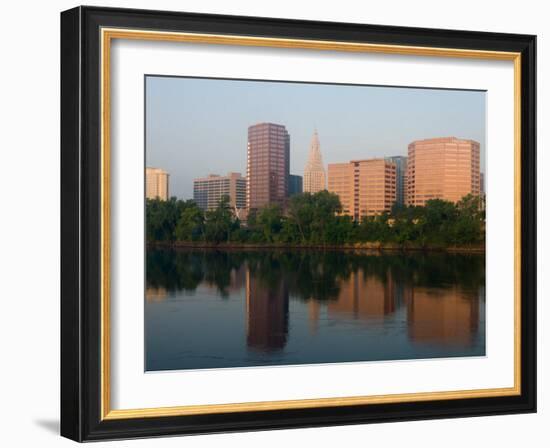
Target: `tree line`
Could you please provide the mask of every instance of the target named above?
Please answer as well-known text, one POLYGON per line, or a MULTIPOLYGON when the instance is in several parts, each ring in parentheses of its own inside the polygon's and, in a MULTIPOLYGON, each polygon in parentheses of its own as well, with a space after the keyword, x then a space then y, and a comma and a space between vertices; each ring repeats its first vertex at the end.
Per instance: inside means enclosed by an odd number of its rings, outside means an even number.
POLYGON ((228 288, 236 282, 243 281, 244 271, 248 272, 262 288, 274 289, 283 282, 291 296, 303 299, 330 300, 338 298, 342 281, 348 281, 352 275, 361 272, 366 277, 372 277, 384 284, 398 284, 408 288, 429 286, 430 287, 445 288, 458 284, 466 291, 475 291, 485 284, 485 258, 476 254, 453 254, 442 251, 428 254, 417 250, 401 257, 385 252, 375 255, 368 253, 336 250, 318 251, 284 249, 280 250, 264 249, 249 251, 232 250, 228 251, 217 251, 194 248, 184 251, 155 249, 147 250, 146 263, 147 287, 164 288, 170 291, 195 291, 202 282, 216 288, 222 297, 229 297, 228 288))
POLYGON ((483 198, 471 195, 466 196, 456 203, 439 199, 428 200, 425 206, 407 206, 395 204, 389 213, 363 217, 359 222, 342 213, 342 208, 338 195, 326 191, 315 193, 303 193, 290 197, 286 210, 275 204, 271 204, 259 210, 250 212, 246 222, 242 222, 233 212, 228 197, 223 197, 215 209, 202 211, 192 199, 184 201, 173 198, 166 201, 146 199, 146 238, 148 242, 187 242, 277 244, 316 245, 338 245, 368 242, 393 243, 404 245, 410 244, 422 247, 429 246, 448 246, 479 245, 485 242, 485 210, 483 198))

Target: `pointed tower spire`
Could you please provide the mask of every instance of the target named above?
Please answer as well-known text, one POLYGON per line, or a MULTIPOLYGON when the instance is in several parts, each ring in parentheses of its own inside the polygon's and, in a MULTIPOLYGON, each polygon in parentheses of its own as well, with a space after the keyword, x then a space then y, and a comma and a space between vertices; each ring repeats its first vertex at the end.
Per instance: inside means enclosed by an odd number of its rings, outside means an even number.
POLYGON ((320 149, 320 143, 316 127, 311 141, 308 160, 305 167, 304 174, 303 188, 304 192, 308 192, 313 193, 324 190, 326 187, 326 176, 320 149))

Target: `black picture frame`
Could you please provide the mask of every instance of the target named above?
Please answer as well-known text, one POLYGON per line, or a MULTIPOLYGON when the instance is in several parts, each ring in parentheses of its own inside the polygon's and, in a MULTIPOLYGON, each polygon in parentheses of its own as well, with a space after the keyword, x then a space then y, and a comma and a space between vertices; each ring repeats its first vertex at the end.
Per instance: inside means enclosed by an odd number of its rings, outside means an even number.
POLYGON ((536 36, 525 35, 324 22, 92 7, 78 7, 61 13, 61 372, 61 435, 79 441, 305 427, 536 412, 536 60, 536 36), (410 46, 517 52, 521 54, 521 286, 521 359, 521 395, 511 396, 280 410, 101 420, 101 263, 100 242, 101 230, 100 75, 100 31, 102 27, 209 33, 297 39, 371 43, 410 46))

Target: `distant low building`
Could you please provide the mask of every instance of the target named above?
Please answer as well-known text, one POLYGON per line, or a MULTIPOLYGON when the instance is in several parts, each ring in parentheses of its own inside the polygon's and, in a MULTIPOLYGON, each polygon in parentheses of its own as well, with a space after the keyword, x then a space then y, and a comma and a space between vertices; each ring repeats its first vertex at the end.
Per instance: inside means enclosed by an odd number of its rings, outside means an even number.
POLYGON ((229 173, 225 176, 212 174, 207 177, 194 179, 193 184, 193 199, 202 210, 211 210, 217 207, 221 199, 225 196, 229 197, 229 202, 234 212, 238 215, 240 211, 246 208, 246 179, 239 173, 229 173))
POLYGON ((169 174, 165 170, 158 168, 146 167, 146 199, 154 199, 167 200, 169 197, 169 174))
POLYGON ((396 163, 381 158, 362 160, 354 160, 347 163, 328 164, 328 191, 338 195, 342 206, 342 214, 353 216, 354 220, 359 220, 365 216, 371 216, 390 211, 396 199, 396 163))
POLYGON ((289 175, 289 180, 288 193, 289 197, 303 192, 303 180, 302 176, 296 175, 289 175))

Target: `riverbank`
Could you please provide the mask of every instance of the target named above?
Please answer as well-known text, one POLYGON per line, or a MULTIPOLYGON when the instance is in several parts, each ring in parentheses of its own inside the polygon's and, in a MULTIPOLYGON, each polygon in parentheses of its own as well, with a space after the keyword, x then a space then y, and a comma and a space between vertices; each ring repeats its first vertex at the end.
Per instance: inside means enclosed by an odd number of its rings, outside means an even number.
POLYGON ((398 252, 440 252, 474 254, 485 254, 485 245, 452 246, 426 245, 422 246, 418 244, 412 243, 399 244, 395 243, 367 242, 350 244, 334 245, 310 244, 255 243, 249 243, 227 242, 223 243, 201 242, 171 241, 158 241, 154 242, 147 242, 147 247, 156 248, 187 249, 206 249, 229 250, 335 250, 357 251, 398 252))

